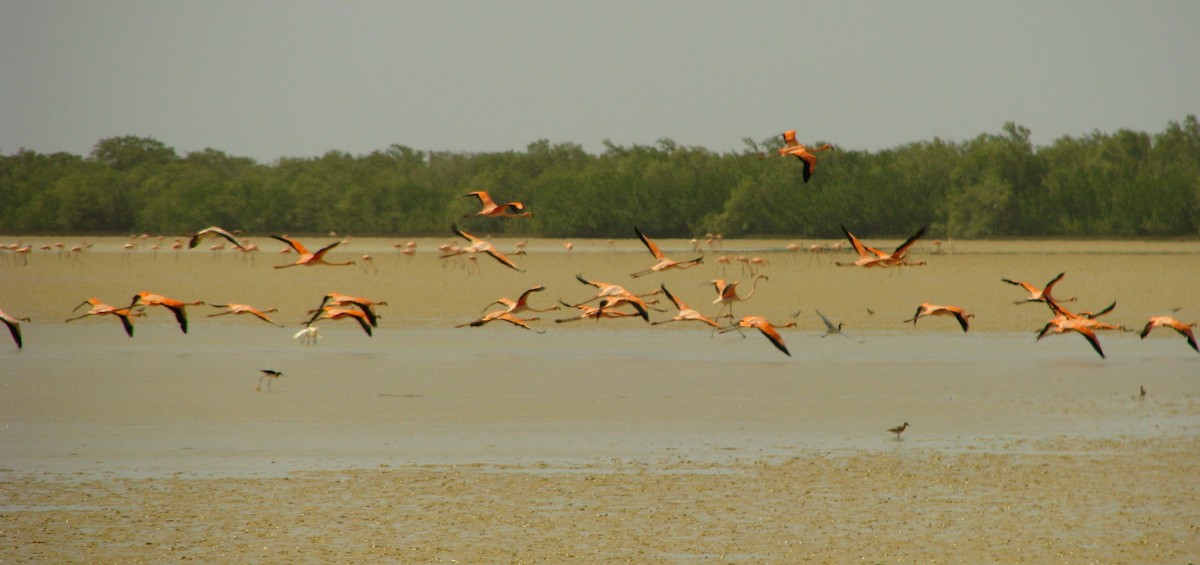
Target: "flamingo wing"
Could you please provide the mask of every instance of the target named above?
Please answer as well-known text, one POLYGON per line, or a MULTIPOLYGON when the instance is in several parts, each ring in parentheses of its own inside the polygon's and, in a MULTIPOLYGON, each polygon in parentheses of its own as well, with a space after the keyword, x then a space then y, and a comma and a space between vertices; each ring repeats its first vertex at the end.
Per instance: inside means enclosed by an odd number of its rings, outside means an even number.
POLYGON ((489 245, 485 252, 492 257, 501 263, 519 272, 525 272, 525 270, 518 267, 505 255, 489 245))
POLYGON ((1090 329, 1082 327, 1074 327, 1073 329, 1085 338, 1093 348, 1102 358, 1106 358, 1096 334, 1090 329))
POLYGON ((924 234, 928 226, 924 226, 915 234, 908 239, 893 251, 892 256, 894 258, 901 258, 924 234))
POLYGON ((288 245, 299 254, 303 255, 311 253, 302 243, 295 239, 285 235, 270 235, 271 238, 281 241, 288 245))
POLYGON ((775 347, 790 357, 790 353, 785 345, 781 336, 773 326, 765 321, 756 321, 751 325, 759 330, 775 347))
POLYGON ((5 318, 0 318, 8 328, 19 350, 23 347, 23 342, 19 324, 15 321, 11 321, 5 318))
POLYGON ((656 259, 660 260, 664 260, 666 257, 656 244, 655 244, 635 226, 634 229, 639 238, 656 259))
POLYGON ((672 294, 665 286, 665 284, 660 285, 660 286, 664 293, 672 302, 678 310, 683 310, 688 309, 688 306, 672 294))

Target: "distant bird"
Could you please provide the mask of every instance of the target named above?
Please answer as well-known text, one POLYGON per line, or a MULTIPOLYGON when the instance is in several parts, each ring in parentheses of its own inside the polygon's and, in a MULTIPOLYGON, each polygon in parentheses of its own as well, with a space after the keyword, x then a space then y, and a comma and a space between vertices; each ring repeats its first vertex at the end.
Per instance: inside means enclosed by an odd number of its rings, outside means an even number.
POLYGON ((750 292, 744 296, 737 295, 737 286, 740 281, 735 281, 731 283, 727 283, 722 279, 714 279, 705 284, 712 284, 718 296, 712 303, 722 305, 721 312, 729 311, 725 315, 718 314, 717 320, 725 317, 734 318, 732 307, 735 302, 747 301, 755 294, 758 280, 762 279, 770 281, 766 275, 755 275, 752 280, 752 288, 750 292))
POLYGON ((1139 400, 1143 400, 1147 397, 1147 392, 1144 386, 1145 385, 1139 385, 1139 400))
POLYGON ((274 268, 279 269, 296 266, 312 266, 316 265, 339 266, 345 266, 357 264, 353 261, 349 261, 338 263, 330 263, 323 258, 331 250, 345 241, 337 241, 322 248, 314 252, 309 251, 302 243, 295 239, 285 235, 271 235, 270 237, 285 243, 300 256, 295 262, 274 266, 274 268))
MULTIPOLYGON (((773 325, 763 317, 757 316, 745 316, 730 326, 722 329, 720 333, 725 333, 742 328, 753 328, 757 329, 779 350, 789 356, 791 356, 781 336, 773 325)), ((790 322, 778 327, 782 328, 796 326, 795 322, 790 322)))
POLYGON ((894 427, 888 429, 888 431, 895 434, 895 439, 899 440, 901 435, 909 426, 909 422, 904 422, 902 425, 894 427))
POLYGON ((1152 316, 1139 334, 1143 340, 1154 328, 1161 327, 1167 327, 1173 329, 1181 335, 1185 337, 1187 342, 1192 349, 1200 353, 1200 348, 1197 347, 1197 342, 1192 328, 1198 324, 1194 323, 1186 324, 1170 316, 1152 316))
POLYGON ((787 130, 782 135, 785 145, 777 151, 779 156, 795 156, 803 162, 803 179, 806 184, 812 176, 815 169, 816 162, 816 158, 813 153, 832 149, 831 145, 827 143, 815 148, 810 149, 796 140, 796 130, 787 130))
POLYGON ((694 321, 703 323, 720 330, 721 326, 716 321, 703 315, 690 307, 671 293, 664 284, 660 286, 663 292, 672 302, 678 310, 678 313, 673 317, 667 320, 653 322, 652 325, 658 325, 673 322, 683 322, 694 321))
POLYGON ((825 337, 829 335, 841 335, 845 337, 853 339, 842 331, 843 325, 842 321, 835 325, 831 320, 824 315, 818 310, 815 311, 825 325, 825 331, 821 337, 825 337))
POLYGON ((272 380, 284 376, 282 372, 270 369, 259 369, 262 374, 259 378, 258 385, 256 389, 257 391, 261 391, 261 384, 265 378, 270 392, 272 380))
POLYGON ((470 246, 463 248, 465 252, 475 254, 473 253, 482 252, 486 253, 499 262, 510 268, 519 272, 526 272, 518 267, 506 256, 494 247, 491 243, 458 229, 456 225, 452 224, 452 231, 456 234, 471 242, 470 246))
POLYGON ((233 234, 217 226, 211 226, 191 235, 188 244, 189 249, 197 247, 199 242, 207 237, 220 237, 224 238, 233 244, 238 249, 245 252, 246 250, 241 241, 236 238, 233 234))
POLYGON ((529 325, 528 322, 539 320, 537 316, 523 319, 505 310, 496 310, 485 315, 471 322, 460 324, 455 326, 456 328, 467 327, 479 327, 487 324, 493 321, 499 320, 504 321, 519 327, 539 333, 545 333, 544 330, 538 330, 529 325))
POLYGON ((23 348, 23 343, 19 321, 29 322, 31 318, 25 317, 14 317, 0 310, 0 322, 3 322, 7 327, 12 336, 13 339, 19 349, 23 348))
POLYGON ((188 323, 186 310, 186 306, 191 305, 201 305, 206 304, 202 301, 186 302, 143 291, 138 293, 134 296, 129 308, 131 309, 140 304, 148 306, 162 306, 170 310, 174 315, 183 333, 187 334, 188 328, 188 323))
POLYGON ((474 197, 478 199, 482 207, 480 211, 470 214, 463 215, 462 218, 468 218, 474 216, 497 217, 527 217, 532 216, 532 212, 525 211, 525 207, 523 203, 519 202, 510 202, 503 204, 496 204, 487 191, 474 191, 463 196, 464 198, 469 197, 474 197))
POLYGON ((965 334, 969 329, 969 318, 973 317, 973 314, 966 313, 961 307, 953 306, 942 306, 929 303, 922 303, 918 308, 913 318, 904 321, 901 323, 912 323, 916 325, 917 320, 923 317, 930 316, 952 316, 956 318, 965 334))
POLYGON ((326 306, 318 311, 308 320, 303 324, 310 326, 319 319, 327 319, 336 320, 340 319, 351 318, 358 322, 360 326, 369 337, 373 335, 372 327, 366 314, 359 310, 352 310, 330 306, 326 306))
POLYGON ((319 332, 318 327, 314 325, 309 325, 295 334, 294 334, 293 339, 302 339, 301 344, 317 345, 317 340, 321 339, 319 332))
POLYGON ((72 312, 76 311, 83 306, 91 304, 92 308, 89 311, 79 316, 66 319, 65 322, 69 322, 93 315, 112 315, 119 318, 128 336, 133 338, 133 328, 131 320, 132 317, 142 315, 141 313, 136 313, 133 309, 128 307, 119 309, 101 302, 95 298, 89 298, 74 308, 72 312))
POLYGON ((213 307, 228 309, 226 311, 208 315, 208 317, 215 317, 233 314, 238 315, 246 314, 251 315, 274 325, 282 327, 282 325, 277 323, 265 314, 278 312, 276 308, 272 308, 265 310, 261 310, 245 304, 230 303, 228 304, 209 304, 213 307))
POLYGON ((647 248, 657 260, 656 264, 647 269, 631 274, 632 277, 637 278, 651 273, 664 271, 670 269, 686 269, 702 263, 703 261, 703 256, 698 257, 687 261, 679 262, 669 259, 654 242, 647 237, 635 226, 634 231, 647 248))
MULTIPOLYGON (((1002 282, 1022 287, 1029 293, 1028 297, 1022 300, 1014 301, 1014 304, 1019 304, 1031 302, 1046 302, 1046 297, 1051 295, 1052 288, 1065 276, 1065 272, 1061 272, 1047 283, 1044 287, 1040 289, 1033 285, 1027 282, 1001 278, 1002 282)), ((1067 298, 1054 298, 1059 303, 1076 301, 1075 297, 1067 298)))
POLYGON ((907 260, 906 254, 924 234, 928 227, 923 227, 890 253, 865 245, 842 225, 841 228, 844 234, 858 255, 858 259, 853 262, 835 262, 839 266, 882 267, 884 268, 896 266, 915 266, 924 265, 925 261, 911 262, 907 260))

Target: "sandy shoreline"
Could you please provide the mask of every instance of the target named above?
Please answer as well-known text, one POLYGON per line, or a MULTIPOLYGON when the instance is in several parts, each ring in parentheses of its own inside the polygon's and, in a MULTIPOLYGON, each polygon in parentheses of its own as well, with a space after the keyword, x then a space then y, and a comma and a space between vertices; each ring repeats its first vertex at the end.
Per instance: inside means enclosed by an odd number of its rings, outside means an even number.
POLYGON ((1193 478, 1200 476, 1200 446, 1193 438, 1054 440, 1019 446, 1014 452, 952 453, 895 443, 888 449, 798 453, 769 460, 743 459, 706 463, 687 460, 608 460, 573 466, 473 464, 297 472, 284 477, 109 479, 50 474, 5 477, 1 517, 5 562, 404 562, 514 563, 595 562, 724 562, 1187 563, 1200 552, 1200 497, 1193 478))

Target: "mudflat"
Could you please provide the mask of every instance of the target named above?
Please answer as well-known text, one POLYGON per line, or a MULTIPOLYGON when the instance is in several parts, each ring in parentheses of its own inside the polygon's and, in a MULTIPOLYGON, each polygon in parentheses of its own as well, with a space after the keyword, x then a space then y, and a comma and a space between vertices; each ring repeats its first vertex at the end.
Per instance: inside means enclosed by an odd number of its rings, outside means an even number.
MULTIPOLYGON (((724 241, 724 249, 702 247, 702 266, 630 279, 655 261, 636 240, 612 242, 532 240, 514 260, 526 273, 509 270, 486 256, 438 259, 437 240, 418 240, 416 256, 402 255, 389 239, 354 239, 330 257, 356 266, 273 269, 287 260, 271 242, 256 256, 196 249, 122 249, 127 238, 92 238, 93 248, 77 256, 48 250, 0 264, 1 309, 33 320, 21 325, 26 347, 0 346, 0 560, 18 562, 302 561, 503 562, 1190 562, 1200 553, 1200 357, 1174 332, 1104 332, 1104 359, 1077 335, 1034 336, 1051 315, 1043 304, 1013 304, 1026 294, 1000 277, 1041 284, 1065 271, 1054 293, 1080 311, 1118 305, 1104 320, 1138 330, 1152 314, 1200 320, 1198 242, 961 242, 917 248, 925 267, 873 270, 835 266, 846 254, 785 251, 786 241, 724 241), (566 309, 535 314, 540 334, 506 324, 455 328, 478 317, 487 303, 544 284, 529 300, 536 309, 593 296, 575 274, 648 293, 662 285, 705 315, 718 315, 711 279, 741 280, 743 295, 752 289, 752 268, 767 276, 734 312, 799 325, 780 332, 792 355, 783 355, 754 330, 714 335, 707 326, 622 319, 554 322, 574 314, 566 309), (275 307, 277 326, 205 305, 190 306, 186 335, 161 307, 148 308, 128 338, 115 319, 95 317, 62 323, 89 296, 119 307, 144 290, 184 300, 275 307), (321 320, 317 346, 292 338, 325 293, 334 291, 388 301, 371 338, 352 320, 321 320), (961 305, 976 315, 965 334, 950 317, 903 324, 921 302, 961 305), (844 324, 845 337, 825 333, 816 310, 844 324), (285 373, 260 390, 259 369, 285 373), (904 422, 912 424, 899 438, 886 430, 904 422), (752 267, 737 256, 765 258, 752 267)), ((676 260, 697 255, 686 240, 658 242, 676 260)), ((660 296, 651 321, 676 313, 660 296)), ((516 252, 516 240, 498 240, 501 251, 516 252)))

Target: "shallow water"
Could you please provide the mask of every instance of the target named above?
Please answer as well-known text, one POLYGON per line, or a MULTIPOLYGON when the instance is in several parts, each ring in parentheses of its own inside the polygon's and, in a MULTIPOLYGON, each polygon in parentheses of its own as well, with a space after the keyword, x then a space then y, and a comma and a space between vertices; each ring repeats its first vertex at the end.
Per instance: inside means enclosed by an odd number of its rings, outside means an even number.
MULTIPOLYGON (((835 267, 848 255, 789 253, 779 241, 728 241, 699 268, 632 279, 628 275, 654 262, 638 242, 577 241, 569 254, 558 241, 530 240, 529 255, 513 257, 527 272, 510 271, 483 255, 476 263, 436 258, 436 240, 420 240, 416 258, 401 256, 388 239, 355 239, 328 258, 336 262, 372 254, 378 273, 357 266, 280 269, 274 241, 252 261, 229 252, 121 251, 125 238, 91 238, 95 246, 78 257, 38 251, 26 265, 0 264, 1 309, 34 320, 22 325, 26 347, 0 346, 0 451, 9 470, 134 474, 281 474, 294 470, 422 463, 513 463, 646 459, 716 460, 781 457, 807 450, 899 449, 980 450, 1033 449, 1038 440, 1069 437, 1196 435, 1200 421, 1200 355, 1166 329, 1142 341, 1132 332, 1101 336, 1108 359, 1100 359, 1079 336, 1052 336, 1035 343, 1034 332, 1051 316, 1043 305, 1020 304, 1023 290, 999 282, 1003 276, 1040 284, 1066 270, 1055 294, 1078 297, 1077 309, 1097 309, 1118 300, 1110 321, 1139 329, 1147 317, 1177 309, 1181 320, 1200 319, 1194 280, 1200 272, 1200 245, 1195 242, 955 242, 954 254, 918 250, 929 266, 887 271, 835 267), (715 315, 711 278, 750 279, 737 261, 721 269, 714 258, 723 254, 767 257, 756 295, 734 311, 799 322, 783 334, 792 355, 785 357, 754 331, 714 335, 704 327, 679 324, 652 327, 633 319, 553 323, 563 312, 542 313, 538 334, 507 325, 453 329, 477 316, 488 302, 542 283, 548 289, 530 299, 538 307, 585 300, 592 291, 573 279, 576 273, 646 293, 664 283, 694 308, 715 315), (165 310, 150 309, 129 339, 115 320, 90 318, 64 325, 74 306, 90 296, 122 306, 139 290, 212 303, 241 302, 279 309, 280 328, 246 317, 209 318, 215 307, 190 306, 190 330, 185 336, 165 310), (320 345, 306 346, 291 338, 310 309, 330 290, 387 301, 375 337, 367 337, 353 321, 322 321, 320 345), (945 317, 901 325, 921 301, 961 305, 976 314, 969 334, 945 317), (814 309, 845 323, 850 339, 822 334, 814 309), (285 372, 268 390, 254 391, 261 367, 285 372), (884 430, 904 421, 913 423, 900 442, 884 430), (1139 385, 1150 391, 1145 401, 1135 398, 1139 385)), ((687 241, 660 242, 675 259, 692 257, 687 241)), ((501 250, 515 250, 515 240, 500 240, 501 250)))

